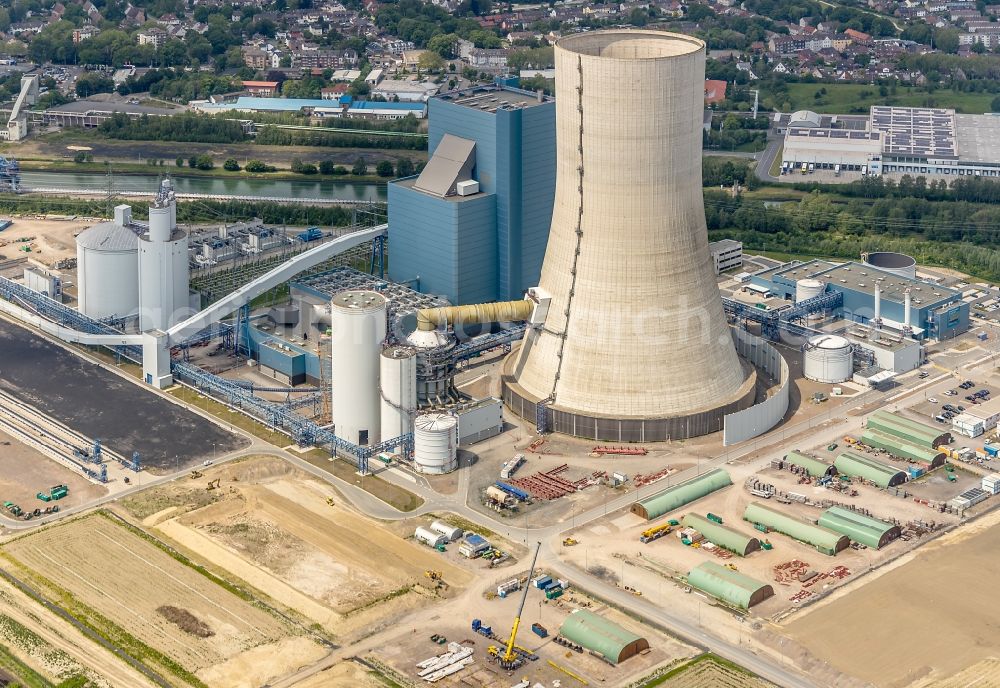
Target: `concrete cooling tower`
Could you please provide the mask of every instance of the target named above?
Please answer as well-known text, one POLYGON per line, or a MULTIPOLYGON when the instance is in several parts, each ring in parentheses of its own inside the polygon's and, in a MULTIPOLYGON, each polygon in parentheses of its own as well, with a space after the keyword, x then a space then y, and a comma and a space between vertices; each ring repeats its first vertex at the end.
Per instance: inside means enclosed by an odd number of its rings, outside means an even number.
POLYGON ((531 327, 520 349, 505 364, 504 395, 511 409, 534 422, 538 401, 549 406, 548 426, 551 430, 593 439, 648 441, 688 437, 722 430, 722 415, 751 406, 755 399, 755 373, 738 358, 720 299, 708 246, 702 194, 701 157, 705 43, 688 36, 652 30, 616 30, 572 35, 559 40, 555 49, 556 76, 557 184, 550 232, 537 297, 551 299, 543 327, 531 327))

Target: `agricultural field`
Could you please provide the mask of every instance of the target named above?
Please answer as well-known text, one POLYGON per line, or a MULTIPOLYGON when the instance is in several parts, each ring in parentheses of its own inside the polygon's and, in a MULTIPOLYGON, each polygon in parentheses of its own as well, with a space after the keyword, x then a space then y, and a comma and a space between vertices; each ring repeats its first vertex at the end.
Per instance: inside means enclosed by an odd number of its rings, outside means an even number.
POLYGON ((772 688, 773 684, 761 678, 752 675, 726 661, 707 653, 669 671, 659 677, 641 685, 639 688, 702 688, 710 686, 716 688, 772 688))
POLYGON ((257 685, 319 659, 327 650, 285 618, 222 581, 208 575, 104 511, 15 538, 2 547, 2 556, 15 566, 13 572, 50 599, 56 599, 101 636, 112 641, 147 664, 174 685, 215 686, 257 685), (258 661, 265 656, 271 659, 266 664, 258 661))
POLYGON ((392 530, 347 508, 337 491, 275 457, 261 457, 232 463, 206 472, 202 480, 160 487, 126 501, 124 507, 164 538, 255 588, 279 604, 292 610, 341 639, 369 632, 390 619, 458 593, 473 580, 472 573, 434 551, 401 537, 410 533, 398 527, 392 530), (439 571, 448 588, 436 589, 425 575, 425 570, 439 571), (204 480, 221 479, 220 490, 206 491, 204 480))

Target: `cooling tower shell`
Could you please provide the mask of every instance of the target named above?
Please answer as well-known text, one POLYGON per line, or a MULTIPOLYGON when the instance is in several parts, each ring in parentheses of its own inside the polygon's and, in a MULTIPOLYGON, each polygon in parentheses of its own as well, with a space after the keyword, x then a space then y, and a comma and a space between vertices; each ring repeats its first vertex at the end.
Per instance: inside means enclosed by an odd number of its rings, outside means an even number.
POLYGON ((381 402, 379 387, 380 356, 387 329, 387 303, 385 297, 373 291, 361 290, 349 290, 334 295, 331 301, 331 343, 332 411, 335 436, 360 446, 372 445, 380 441, 381 402))
POLYGON ((864 255, 864 263, 878 269, 898 275, 905 278, 912 279, 916 279, 916 260, 909 255, 896 252, 872 252, 864 255))
POLYGON ((536 402, 550 399, 553 430, 586 437, 646 441, 693 436, 721 430, 723 414, 750 406, 755 398, 755 377, 739 361, 724 313, 709 252, 701 186, 701 156, 705 44, 693 37, 659 31, 613 31, 576 34, 559 40, 555 50, 556 76, 557 184, 551 228, 539 286, 553 297, 544 327, 533 329, 505 364, 504 397, 513 411, 534 422, 536 402))

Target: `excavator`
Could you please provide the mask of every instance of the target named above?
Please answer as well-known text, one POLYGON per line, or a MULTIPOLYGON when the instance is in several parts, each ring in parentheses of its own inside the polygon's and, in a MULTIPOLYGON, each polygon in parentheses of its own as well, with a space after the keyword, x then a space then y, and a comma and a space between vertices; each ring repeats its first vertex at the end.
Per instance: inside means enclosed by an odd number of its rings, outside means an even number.
POLYGON ((500 648, 493 646, 488 647, 488 653, 497 663, 503 669, 507 671, 513 671, 517 669, 524 663, 524 659, 520 654, 515 652, 515 642, 521 616, 539 552, 541 543, 537 542, 527 581, 525 583, 517 613, 514 619, 513 625, 508 642, 502 654, 500 648))
POLYGON ((220 488, 221 479, 216 479, 208 482, 207 490, 210 491, 220 488))

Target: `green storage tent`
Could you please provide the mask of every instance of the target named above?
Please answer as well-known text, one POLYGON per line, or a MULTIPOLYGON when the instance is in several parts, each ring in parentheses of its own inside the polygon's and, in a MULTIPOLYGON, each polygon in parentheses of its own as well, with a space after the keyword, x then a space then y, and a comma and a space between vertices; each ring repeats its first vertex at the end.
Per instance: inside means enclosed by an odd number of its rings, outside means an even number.
POLYGON ((871 481, 883 488, 899 485, 906 481, 906 473, 898 468, 861 453, 849 450, 840 454, 835 460, 835 466, 840 473, 850 476, 859 476, 871 481))
POLYGON ((878 410, 871 414, 866 423, 866 428, 896 437, 912 444, 930 449, 950 443, 951 439, 951 434, 903 416, 883 410, 878 410))
POLYGON ((650 497, 632 504, 631 511, 647 520, 652 520, 709 494, 726 486, 732 485, 732 481, 728 473, 721 469, 715 469, 706 473, 668 488, 650 497))
POLYGON ((900 527, 853 511, 839 506, 833 506, 822 513, 818 521, 818 525, 847 536, 852 540, 874 549, 878 549, 898 538, 901 533, 900 527))
POLYGON ((885 450, 897 457, 914 461, 933 469, 944 465, 946 457, 944 452, 915 445, 900 439, 875 430, 866 430, 861 436, 861 442, 868 446, 885 450))
POLYGON ((618 625, 584 609, 578 609, 571 612, 561 626, 559 635, 589 650, 599 654, 612 663, 616 664, 649 648, 649 640, 630 632, 618 625))
POLYGON ((682 519, 682 524, 695 529, 704 535, 707 540, 741 556, 745 556, 751 552, 760 550, 760 541, 755 537, 747 536, 733 529, 694 514, 687 514, 682 519))
POLYGON ((793 451, 785 455, 784 461, 791 464, 805 468, 811 478, 837 474, 835 467, 820 460, 796 451, 793 451))
POLYGON ((778 511, 758 502, 751 502, 745 510, 744 519, 749 522, 766 526, 775 531, 786 535, 812 546, 822 553, 833 556, 838 552, 849 547, 850 543, 847 537, 822 527, 802 521, 795 517, 783 512, 778 511))
POLYGON ((711 561, 707 561, 700 564, 690 571, 687 578, 690 585, 719 599, 728 604, 744 609, 748 609, 774 595, 773 587, 711 561))

